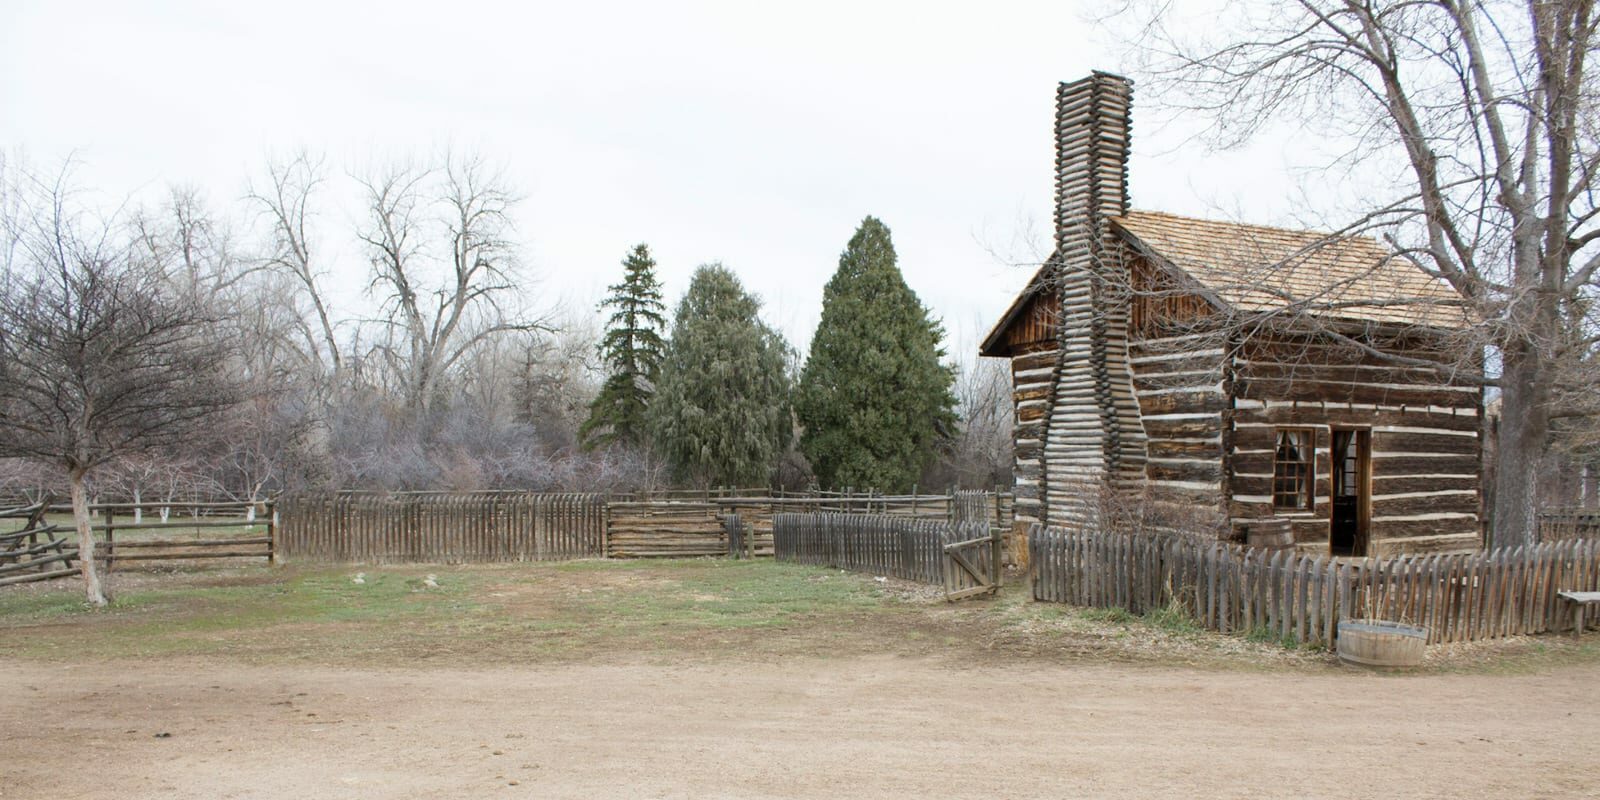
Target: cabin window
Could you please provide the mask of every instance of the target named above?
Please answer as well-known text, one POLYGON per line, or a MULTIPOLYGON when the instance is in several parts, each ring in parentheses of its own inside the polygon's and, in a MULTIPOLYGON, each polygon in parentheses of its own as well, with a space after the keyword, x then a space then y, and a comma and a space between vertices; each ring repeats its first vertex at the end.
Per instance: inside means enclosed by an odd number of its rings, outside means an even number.
POLYGON ((1274 456, 1273 487, 1274 507, 1278 509, 1295 510, 1312 510, 1312 498, 1315 432, 1311 429, 1278 429, 1274 456))

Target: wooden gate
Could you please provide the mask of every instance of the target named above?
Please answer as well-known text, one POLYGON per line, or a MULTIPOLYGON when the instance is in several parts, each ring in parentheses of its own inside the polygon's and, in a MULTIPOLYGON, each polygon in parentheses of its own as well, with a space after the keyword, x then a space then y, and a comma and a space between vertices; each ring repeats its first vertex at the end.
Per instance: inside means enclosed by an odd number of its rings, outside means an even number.
POLYGON ((999 530, 990 528, 986 523, 966 523, 951 526, 945 536, 943 547, 944 557, 945 599, 949 602, 972 597, 997 593, 1001 583, 1001 538, 999 530))

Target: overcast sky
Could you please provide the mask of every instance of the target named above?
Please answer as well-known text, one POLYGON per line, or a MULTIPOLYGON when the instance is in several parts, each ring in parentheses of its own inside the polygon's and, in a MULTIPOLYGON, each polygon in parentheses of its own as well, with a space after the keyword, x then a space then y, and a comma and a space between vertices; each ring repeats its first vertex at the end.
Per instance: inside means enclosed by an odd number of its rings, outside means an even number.
MULTIPOLYGON (((309 147, 339 172, 397 154, 426 154, 447 146, 478 150, 503 166, 525 199, 518 212, 536 302, 592 309, 631 244, 648 241, 659 260, 669 300, 675 304, 696 264, 720 259, 766 300, 766 317, 803 349, 820 313, 821 290, 854 228, 869 213, 890 225, 907 282, 947 324, 953 356, 965 358, 1032 271, 1016 264, 1050 238, 1053 94, 1057 83, 1128 63, 1120 45, 1070 3, 803 3, 779 10, 767 3, 201 2, 43 2, 3 0, 0 17, 0 144, 39 166, 77 152, 80 181, 113 198, 159 194, 168 183, 196 184, 215 204, 233 206, 270 153, 309 147)), ((1207 154, 1187 124, 1155 126, 1136 96, 1131 191, 1136 208, 1285 222, 1287 145, 1264 144, 1247 153, 1207 154)), ((320 234, 348 310, 367 269, 350 237, 351 209, 326 208, 320 234)))

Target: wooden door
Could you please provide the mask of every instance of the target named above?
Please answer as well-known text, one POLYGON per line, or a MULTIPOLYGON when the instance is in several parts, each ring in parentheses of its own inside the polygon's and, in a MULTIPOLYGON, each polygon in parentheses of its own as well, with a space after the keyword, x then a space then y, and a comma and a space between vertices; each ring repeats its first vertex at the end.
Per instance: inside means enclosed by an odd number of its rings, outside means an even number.
POLYGON ((1367 517, 1370 500, 1369 462, 1370 458, 1370 431, 1347 429, 1333 429, 1331 443, 1332 474, 1331 478, 1330 553, 1334 555, 1365 556, 1368 551, 1367 517))

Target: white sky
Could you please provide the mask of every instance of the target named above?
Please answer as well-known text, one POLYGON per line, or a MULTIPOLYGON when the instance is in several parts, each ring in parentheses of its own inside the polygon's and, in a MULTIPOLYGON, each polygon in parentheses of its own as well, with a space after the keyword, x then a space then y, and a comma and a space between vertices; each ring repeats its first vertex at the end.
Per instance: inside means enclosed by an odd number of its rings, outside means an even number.
MULTIPOLYGON (((964 360, 1032 271, 1014 264, 1050 238, 1053 100, 1056 83, 1125 64, 1117 44, 1069 3, 768 3, 202 2, 48 2, 0 1, 0 145, 45 165, 77 152, 80 181, 112 197, 159 193, 170 183, 197 184, 215 204, 235 204, 270 153, 310 147, 338 173, 387 155, 474 147, 502 165, 526 199, 518 210, 537 302, 592 309, 631 244, 648 241, 660 263, 670 308, 699 263, 721 259, 767 302, 766 316, 803 352, 820 313, 821 290, 858 221, 871 213, 891 226, 906 280, 948 326, 952 355, 964 360)), ((1208 154, 1188 130, 1159 126, 1136 92, 1131 189, 1135 207, 1281 223, 1294 183, 1286 176, 1288 140, 1222 156, 1208 154)), ((352 211, 330 206, 322 215, 322 247, 347 310, 359 307, 366 266, 351 238, 352 211)))

